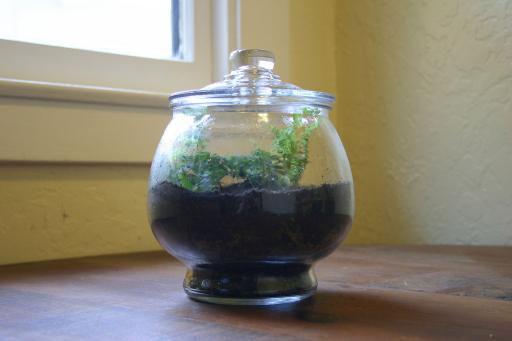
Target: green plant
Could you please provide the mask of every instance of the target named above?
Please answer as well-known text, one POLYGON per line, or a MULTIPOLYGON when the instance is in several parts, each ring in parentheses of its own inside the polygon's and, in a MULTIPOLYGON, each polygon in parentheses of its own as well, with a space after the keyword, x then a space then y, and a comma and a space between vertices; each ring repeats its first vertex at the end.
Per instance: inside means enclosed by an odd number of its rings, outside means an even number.
MULTIPOLYGON (((304 108, 302 113, 292 114, 290 124, 282 128, 273 127, 272 132, 274 136, 271 151, 266 151, 259 148, 247 155, 223 156, 205 150, 206 142, 202 136, 202 128, 206 121, 201 121, 185 138, 182 149, 175 152, 172 157, 169 181, 177 185, 193 191, 205 192, 219 190, 223 179, 229 177, 241 181, 246 181, 254 188, 274 188, 297 185, 303 173, 308 161, 308 146, 311 135, 318 126, 321 117, 319 109, 304 108)), ((196 115, 196 120, 205 120, 201 115, 196 115)))

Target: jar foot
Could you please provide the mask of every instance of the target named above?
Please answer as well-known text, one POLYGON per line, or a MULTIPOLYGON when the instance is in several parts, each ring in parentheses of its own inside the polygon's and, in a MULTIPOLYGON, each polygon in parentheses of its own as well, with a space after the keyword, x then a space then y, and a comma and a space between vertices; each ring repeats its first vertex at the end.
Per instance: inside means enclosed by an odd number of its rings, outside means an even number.
POLYGON ((310 265, 294 264, 266 264, 262 265, 246 264, 237 264, 219 267, 199 266, 188 270, 184 282, 184 289, 187 295, 194 300, 216 304, 233 305, 268 305, 290 303, 299 301, 311 296, 315 293, 317 285, 316 277, 310 265))

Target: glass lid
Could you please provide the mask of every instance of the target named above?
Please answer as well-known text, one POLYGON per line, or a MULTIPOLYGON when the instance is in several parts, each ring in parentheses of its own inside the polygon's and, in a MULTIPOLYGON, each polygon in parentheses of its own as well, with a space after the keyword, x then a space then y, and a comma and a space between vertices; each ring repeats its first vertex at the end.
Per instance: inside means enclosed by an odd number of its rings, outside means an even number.
POLYGON ((234 50, 230 55, 231 72, 225 76, 223 81, 217 82, 197 90, 191 90, 174 93, 169 97, 171 108, 194 105, 213 106, 243 106, 245 111, 252 106, 258 107, 272 105, 301 105, 316 106, 331 109, 335 97, 328 93, 306 90, 292 84, 281 81, 279 76, 273 73, 274 63, 275 65, 273 52, 257 49, 234 50))

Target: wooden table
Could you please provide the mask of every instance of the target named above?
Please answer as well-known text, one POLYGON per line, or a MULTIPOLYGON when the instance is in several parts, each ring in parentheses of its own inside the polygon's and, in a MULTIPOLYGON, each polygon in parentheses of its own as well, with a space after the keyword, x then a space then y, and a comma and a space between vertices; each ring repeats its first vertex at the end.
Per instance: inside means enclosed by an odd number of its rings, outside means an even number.
POLYGON ((76 259, 0 267, 0 340, 251 340, 394 339, 451 339, 512 340, 512 247, 411 246, 407 247, 342 247, 337 252, 318 264, 319 290, 315 297, 297 304, 268 307, 246 307, 218 306, 195 302, 187 298, 181 288, 184 271, 183 266, 162 252, 76 259))

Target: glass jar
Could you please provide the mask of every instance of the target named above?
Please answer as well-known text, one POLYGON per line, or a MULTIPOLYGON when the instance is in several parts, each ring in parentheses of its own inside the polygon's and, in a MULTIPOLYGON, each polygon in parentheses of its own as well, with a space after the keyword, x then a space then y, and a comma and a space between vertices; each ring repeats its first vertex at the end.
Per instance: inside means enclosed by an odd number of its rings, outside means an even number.
POLYGON ((170 96, 172 118, 159 144, 152 164, 149 185, 149 212, 152 230, 162 247, 185 264, 188 270, 184 282, 184 290, 192 299, 223 304, 271 304, 297 301, 314 294, 317 282, 312 266, 315 261, 333 252, 346 236, 351 225, 354 211, 353 181, 348 160, 341 141, 328 117, 334 98, 331 94, 306 90, 282 81, 273 73, 274 59, 272 53, 262 50, 237 50, 230 55, 231 71, 224 80, 201 89, 176 93, 170 96))

